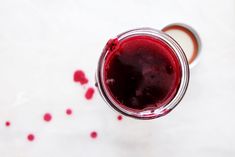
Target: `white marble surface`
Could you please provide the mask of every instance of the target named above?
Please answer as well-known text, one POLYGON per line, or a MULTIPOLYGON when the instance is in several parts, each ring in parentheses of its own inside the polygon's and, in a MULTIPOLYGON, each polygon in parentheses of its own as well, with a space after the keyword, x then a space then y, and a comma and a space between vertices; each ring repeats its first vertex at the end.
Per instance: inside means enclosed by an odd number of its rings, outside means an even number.
POLYGON ((100 157, 110 156, 115 157, 154 157, 158 156, 175 157, 206 157, 210 156, 217 157, 235 157, 235 98, 234 94, 235 82, 235 0, 199 0, 195 1, 183 0, 170 1, 166 0, 99 0, 95 1, 87 0, 0 0, 0 157, 7 157, 100 157), (175 110, 165 117, 150 121, 139 121, 124 117, 122 122, 116 120, 117 113, 112 110, 104 103, 96 92, 93 100, 88 101, 83 98, 86 87, 94 85, 94 75, 98 58, 104 45, 109 38, 128 29, 145 26, 160 29, 164 26, 174 22, 181 22, 193 26, 200 34, 203 46, 200 64, 191 71, 191 78, 189 88, 186 95, 181 103, 175 110), (87 74, 90 80, 89 85, 82 87, 71 80, 75 69, 83 69, 87 74), (51 112, 54 120, 47 124, 41 120, 44 112, 51 112), (26 137, 29 132, 33 132, 36 138, 34 142, 27 142, 26 137), (63 111, 68 107, 73 108, 74 114, 70 117, 66 116, 63 111), (94 140, 90 138, 89 133, 95 129, 98 133, 98 138, 94 140), (6 120, 10 120, 13 124, 7 128, 4 124, 6 120))

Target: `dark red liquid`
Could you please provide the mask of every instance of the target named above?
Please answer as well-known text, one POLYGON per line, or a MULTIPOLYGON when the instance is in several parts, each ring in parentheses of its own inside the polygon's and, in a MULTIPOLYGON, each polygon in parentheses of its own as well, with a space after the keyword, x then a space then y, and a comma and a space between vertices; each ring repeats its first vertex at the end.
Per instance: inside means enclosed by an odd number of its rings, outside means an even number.
POLYGON ((105 85, 108 90, 110 94, 117 103, 123 107, 126 107, 130 109, 137 109, 139 110, 151 108, 158 108, 168 103, 173 99, 176 94, 180 84, 181 76, 181 72, 179 62, 172 49, 166 44, 162 41, 149 36, 134 36, 118 41, 117 39, 109 41, 107 45, 108 54, 104 65, 105 69, 104 71, 105 85))

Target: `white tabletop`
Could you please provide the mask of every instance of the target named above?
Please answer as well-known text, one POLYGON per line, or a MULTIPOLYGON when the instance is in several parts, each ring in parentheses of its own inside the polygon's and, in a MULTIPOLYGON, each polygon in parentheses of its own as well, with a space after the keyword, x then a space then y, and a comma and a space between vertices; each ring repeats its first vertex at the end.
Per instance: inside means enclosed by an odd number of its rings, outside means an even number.
POLYGON ((235 157, 235 97, 233 89, 235 88, 235 0, 199 0, 195 1, 177 0, 173 1, 167 0, 127 0, 123 1, 105 0, 94 1, 85 0, 0 0, 0 157, 7 157, 101 157, 132 157, 154 157, 158 156, 175 157, 206 157, 210 156, 217 157, 235 157), (83 95, 89 86, 94 87, 94 77, 98 59, 104 46, 108 39, 126 30, 139 27, 152 27, 158 29, 175 22, 181 22, 190 25, 196 29, 200 35, 203 47, 200 63, 192 70, 189 88, 183 100, 178 107, 165 117, 149 121, 142 121, 124 117, 122 121, 117 120, 118 113, 115 112, 103 102, 96 90, 93 100, 86 100, 83 95), (89 84, 82 86, 73 82, 73 72, 79 69, 84 70, 89 80, 89 84), (53 117, 50 122, 43 122, 43 115, 48 111, 53 117), (32 132, 35 136, 35 140, 31 142, 27 140, 27 135, 32 132), (91 131, 95 131, 99 134, 95 140, 90 137, 91 131), (69 116, 64 113, 67 108, 73 109, 73 114, 69 116), (5 121, 10 121, 10 126, 5 126, 5 121))

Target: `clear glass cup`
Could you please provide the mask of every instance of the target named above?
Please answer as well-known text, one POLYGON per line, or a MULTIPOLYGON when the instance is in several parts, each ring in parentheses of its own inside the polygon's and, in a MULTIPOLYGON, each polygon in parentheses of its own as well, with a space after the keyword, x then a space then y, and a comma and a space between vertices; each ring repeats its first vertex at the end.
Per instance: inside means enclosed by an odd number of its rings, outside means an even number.
POLYGON ((149 28, 141 28, 137 29, 133 29, 120 34, 114 39, 120 41, 121 41, 130 37, 137 36, 135 35, 140 35, 149 36, 162 41, 170 47, 173 51, 177 57, 178 62, 179 62, 181 73, 180 84, 178 89, 175 95, 170 101, 169 103, 165 104, 158 108, 145 109, 141 110, 136 110, 125 108, 124 108, 117 103, 111 95, 106 86, 105 87, 104 72, 104 65, 107 60, 107 56, 109 52, 106 46, 104 49, 100 57, 96 74, 96 81, 99 92, 102 97, 107 104, 117 111, 124 115, 139 119, 152 119, 160 117, 165 115, 175 108, 179 103, 182 99, 186 91, 188 86, 190 73, 189 70, 189 65, 186 57, 184 53, 184 52, 180 46, 175 40, 165 33, 161 31, 155 29, 149 28))

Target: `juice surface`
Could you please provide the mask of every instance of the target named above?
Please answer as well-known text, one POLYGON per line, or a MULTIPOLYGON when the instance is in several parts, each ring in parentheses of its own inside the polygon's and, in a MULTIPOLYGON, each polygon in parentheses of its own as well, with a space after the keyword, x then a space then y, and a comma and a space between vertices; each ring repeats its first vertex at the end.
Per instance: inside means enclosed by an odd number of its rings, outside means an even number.
POLYGON ((168 103, 173 99, 177 92, 180 84, 181 76, 181 70, 179 62, 173 50, 165 43, 159 39, 152 37, 148 36, 140 35, 127 38, 120 41, 114 40, 107 44, 108 54, 104 66, 104 73, 105 85, 109 93, 118 104, 122 107, 126 107, 130 109, 136 109, 141 110, 151 108, 158 108, 168 103))

